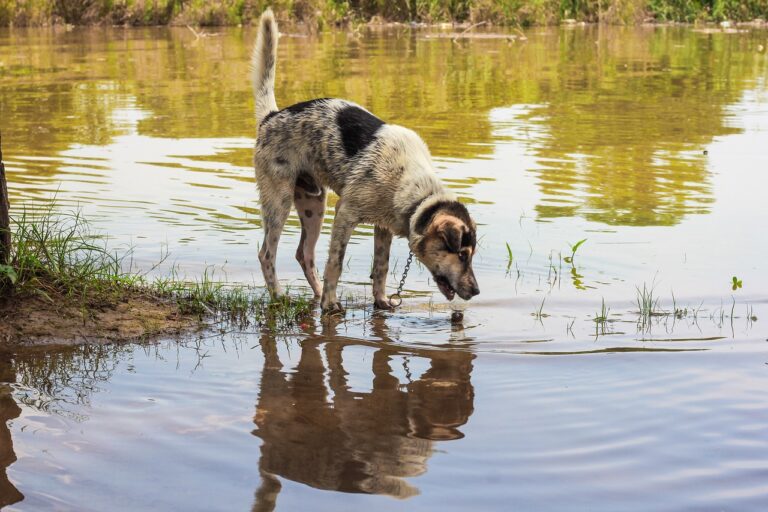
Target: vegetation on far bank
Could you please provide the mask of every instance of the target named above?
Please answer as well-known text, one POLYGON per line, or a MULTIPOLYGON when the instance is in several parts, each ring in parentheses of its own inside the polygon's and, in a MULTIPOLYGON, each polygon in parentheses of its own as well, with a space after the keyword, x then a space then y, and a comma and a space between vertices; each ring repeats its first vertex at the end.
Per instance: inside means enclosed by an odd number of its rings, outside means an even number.
POLYGON ((433 23, 448 22, 486 22, 502 25, 537 25, 556 24, 566 20, 623 24, 632 24, 650 20, 684 22, 733 20, 744 21, 768 17, 768 3, 764 0, 263 0, 0 0, 0 26, 37 26, 55 24, 174 25, 228 25, 251 24, 266 7, 271 6, 281 20, 307 23, 320 29, 333 25, 343 25, 376 21, 433 23))

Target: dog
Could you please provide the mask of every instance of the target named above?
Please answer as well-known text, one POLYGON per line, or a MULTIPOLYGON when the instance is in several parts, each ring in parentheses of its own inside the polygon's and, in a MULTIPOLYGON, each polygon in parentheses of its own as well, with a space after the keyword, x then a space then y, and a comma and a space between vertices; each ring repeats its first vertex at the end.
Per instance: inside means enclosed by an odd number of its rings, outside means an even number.
POLYGON ((278 28, 271 9, 267 9, 261 16, 251 64, 257 126, 254 162, 256 180, 260 195, 264 234, 259 259, 266 284, 273 298, 283 295, 275 270, 278 242, 293 203, 301 221, 301 235, 296 257, 316 297, 320 297, 323 314, 344 313, 337 297, 337 289, 347 245, 355 227, 360 223, 373 224, 375 249, 372 275, 374 306, 380 309, 392 309, 385 290, 392 236, 405 237, 413 254, 431 273, 440 291, 450 301, 457 294, 466 301, 480 292, 472 267, 476 246, 476 225, 464 205, 445 189, 435 173, 428 147, 416 133, 406 128, 384 122, 357 104, 339 99, 321 98, 298 103, 280 110, 276 103, 274 89, 278 28), (338 195, 329 251, 321 288, 316 267, 315 250, 322 226, 328 188, 338 195))

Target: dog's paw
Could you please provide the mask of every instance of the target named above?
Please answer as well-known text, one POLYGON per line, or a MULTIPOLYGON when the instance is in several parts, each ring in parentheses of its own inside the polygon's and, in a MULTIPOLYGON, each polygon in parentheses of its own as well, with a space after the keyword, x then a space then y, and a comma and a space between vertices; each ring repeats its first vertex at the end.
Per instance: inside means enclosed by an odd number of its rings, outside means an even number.
POLYGON ((323 316, 342 316, 345 314, 345 310, 339 302, 333 302, 325 306, 324 305, 322 311, 323 316))
POLYGON ((393 311, 394 307, 387 298, 382 299, 375 299, 374 304, 374 309, 386 311, 393 311))

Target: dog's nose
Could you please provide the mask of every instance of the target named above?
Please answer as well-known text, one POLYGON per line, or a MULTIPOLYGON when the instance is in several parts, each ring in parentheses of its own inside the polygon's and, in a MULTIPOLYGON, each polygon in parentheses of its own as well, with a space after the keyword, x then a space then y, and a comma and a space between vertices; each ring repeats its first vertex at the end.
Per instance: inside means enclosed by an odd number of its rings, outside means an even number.
POLYGON ((473 284, 470 290, 470 292, 472 297, 473 297, 479 294, 480 292, 479 288, 477 284, 473 284))

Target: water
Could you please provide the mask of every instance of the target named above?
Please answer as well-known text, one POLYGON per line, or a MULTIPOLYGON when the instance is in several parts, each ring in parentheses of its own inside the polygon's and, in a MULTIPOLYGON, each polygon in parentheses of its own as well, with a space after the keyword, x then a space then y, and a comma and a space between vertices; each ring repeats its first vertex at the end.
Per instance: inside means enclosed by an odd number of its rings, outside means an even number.
MULTIPOLYGON (((0 355, 0 502, 15 510, 341 510, 365 508, 373 510, 764 510, 768 504, 768 327, 768 286, 765 196, 768 164, 768 32, 704 33, 681 27, 531 29, 526 40, 480 39, 455 43, 402 29, 303 37, 288 31, 280 41, 277 93, 279 106, 318 96, 343 96, 365 105, 382 118, 417 130, 431 147, 441 177, 466 203, 479 223, 480 247, 474 264, 482 293, 467 306, 462 324, 450 324, 451 311, 422 269, 413 266, 401 311, 381 317, 357 309, 341 323, 313 323, 282 333, 229 329, 144 345, 4 350, 0 355), (637 295, 645 286, 667 314, 645 317, 638 313, 637 295), (585 239, 570 263, 570 245, 585 239), (733 275, 744 287, 731 290, 733 275)), ((230 280, 261 284, 256 255, 261 219, 250 163, 254 124, 248 70, 251 29, 220 29, 199 40, 187 29, 77 29, 70 31, 0 31, 0 115, 13 213, 55 202, 63 209, 79 208, 119 247, 132 248, 134 265, 146 271, 169 250, 171 263, 192 277, 211 264, 230 280)), ((361 225, 351 243, 342 283, 346 294, 370 293, 371 227, 361 225)), ((304 283, 293 255, 299 230, 296 216, 289 219, 278 260, 279 276, 295 287, 304 283)), ((394 243, 391 288, 398 283, 408 249, 403 240, 394 243)), ((328 216, 318 258, 323 265, 332 215, 328 216)))

